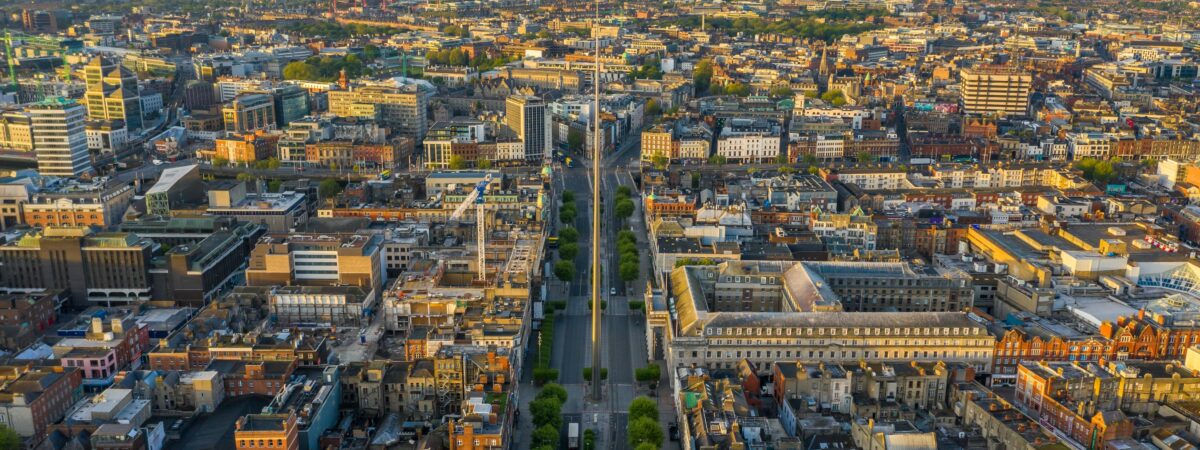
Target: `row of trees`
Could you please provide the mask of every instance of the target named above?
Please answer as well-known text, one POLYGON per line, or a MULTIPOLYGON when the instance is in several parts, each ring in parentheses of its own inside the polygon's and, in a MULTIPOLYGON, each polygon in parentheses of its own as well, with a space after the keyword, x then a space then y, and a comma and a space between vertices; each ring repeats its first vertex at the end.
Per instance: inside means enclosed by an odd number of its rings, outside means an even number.
POLYGON ((379 35, 392 35, 402 32, 397 28, 356 24, 341 24, 331 21, 315 21, 313 22, 298 22, 287 26, 284 30, 288 32, 309 36, 328 38, 332 40, 340 40, 352 37, 379 35))
POLYGON ((573 261, 579 250, 578 244, 579 234, 577 230, 571 226, 574 222, 577 215, 574 193, 566 190, 562 195, 562 205, 559 211, 559 218, 564 227, 558 233, 559 243, 559 259, 554 266, 554 274, 561 281, 569 281, 575 278, 576 268, 573 261))
POLYGON ((741 97, 745 97, 750 95, 751 91, 750 87, 743 83, 739 82, 733 82, 722 86, 714 86, 710 87, 711 94, 716 95, 731 95, 741 97))
POLYGON ((442 32, 449 35, 459 37, 470 37, 469 27, 461 26, 451 24, 443 28, 442 32))
POLYGON ((646 367, 635 369, 635 379, 640 382, 654 384, 656 384, 659 380, 661 376, 661 367, 654 363, 650 363, 646 367))
MULTIPOLYGON (((276 158, 272 157, 265 160, 260 160, 249 166, 257 170, 263 170, 278 169, 281 165, 280 161, 276 158)), ((212 165, 217 168, 222 168, 230 166, 230 162, 227 158, 215 157, 211 161, 212 165)))
POLYGON ((649 397, 639 396, 631 402, 628 412, 628 419, 627 436, 629 446, 635 450, 657 450, 662 446, 664 439, 664 433, 659 421, 659 414, 657 402, 649 397))
POLYGON ((493 58, 488 56, 482 52, 477 53, 473 59, 469 54, 458 48, 442 50, 428 52, 425 56, 428 61, 438 65, 461 66, 469 66, 480 71, 484 71, 492 69, 517 60, 520 58, 513 56, 502 56, 493 58))
POLYGON ((844 106, 847 102, 847 101, 843 92, 839 90, 830 90, 820 95, 820 99, 830 104, 835 107, 844 106))
MULTIPOLYGON (((592 381, 592 367, 584 367, 582 370, 582 376, 587 383, 592 381)), ((608 368, 602 367, 600 371, 602 380, 608 380, 608 368)))
POLYGON ((1092 182, 1098 184, 1106 184, 1116 179, 1117 175, 1114 166, 1123 160, 1119 157, 1115 157, 1109 160, 1100 160, 1093 158, 1084 158, 1076 163, 1075 167, 1083 172, 1082 176, 1092 182))
POLYGON ((531 447, 536 450, 556 450, 558 446, 561 428, 563 424, 563 420, 561 412, 562 406, 568 399, 568 394, 565 388, 555 383, 550 383, 543 386, 529 407, 535 429, 531 437, 532 443, 531 447))
POLYGON ((563 227, 559 233, 559 255, 560 259, 554 264, 554 275, 561 281, 571 281, 577 272, 573 260, 574 256, 578 254, 578 242, 579 234, 575 228, 571 227, 563 227))
POLYGON ((648 79, 661 80, 663 76, 660 60, 656 58, 651 59, 647 59, 640 67, 636 67, 630 71, 629 75, 631 79, 648 79))
POLYGON ((636 280, 640 272, 640 258, 636 240, 634 233, 628 230, 622 230, 618 235, 618 240, 619 264, 618 268, 620 277, 623 281, 628 282, 636 280))
POLYGON ((562 200, 562 204, 559 210, 559 220, 564 225, 573 225, 577 216, 577 211, 573 193, 568 191, 563 193, 562 200))
POLYGON ((635 206, 630 197, 631 193, 631 189, 626 186, 620 186, 617 190, 614 209, 614 213, 619 219, 624 220, 632 216, 635 206))
MULTIPOLYGON (((744 33, 753 35, 764 34, 774 34, 803 39, 816 39, 831 42, 846 34, 856 34, 881 28, 883 26, 872 22, 858 22, 888 15, 887 11, 880 9, 864 9, 862 10, 845 10, 817 12, 803 16, 784 19, 738 18, 734 19, 712 18, 707 21, 708 26, 732 33, 744 33)), ((666 25, 677 25, 687 28, 697 28, 701 19, 695 16, 668 21, 666 25)))
MULTIPOLYGON (((448 168, 452 170, 460 170, 467 169, 469 166, 468 161, 460 155, 452 155, 448 162, 448 168)), ((492 161, 485 158, 479 158, 473 162, 474 168, 487 170, 492 168, 492 161)))
MULTIPOLYGON (((881 17, 890 15, 889 11, 883 8, 864 8, 860 9, 827 9, 810 11, 789 14, 790 20, 824 19, 828 21, 854 21, 865 20, 876 17, 881 17)), ((708 26, 721 29, 734 28, 746 28, 751 24, 753 19, 749 18, 738 18, 732 19, 707 17, 708 26)), ((699 28, 701 24, 701 17, 693 15, 684 17, 666 20, 664 25, 676 25, 682 28, 699 28)), ((764 19, 756 19, 760 21, 772 21, 764 19)))
POLYGON ((554 337, 555 315, 552 313, 548 313, 542 322, 538 336, 538 347, 537 362, 533 372, 533 377, 536 384, 543 385, 558 379, 558 370, 552 368, 551 361, 554 342, 554 337))
POLYGON ((354 79, 366 75, 369 71, 362 58, 354 54, 350 54, 343 57, 331 56, 309 58, 303 61, 294 61, 285 66, 283 72, 284 78, 288 80, 300 80, 330 82, 335 81, 340 77, 340 72, 345 69, 348 79, 354 79))

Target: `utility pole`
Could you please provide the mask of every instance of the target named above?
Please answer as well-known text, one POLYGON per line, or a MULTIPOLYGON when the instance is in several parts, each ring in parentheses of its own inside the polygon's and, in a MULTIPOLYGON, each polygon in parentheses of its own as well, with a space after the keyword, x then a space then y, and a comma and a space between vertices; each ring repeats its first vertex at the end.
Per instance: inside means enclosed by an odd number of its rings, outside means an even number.
POLYGON ((602 398, 601 379, 601 319, 602 305, 600 284, 601 280, 600 251, 601 198, 600 183, 602 155, 600 133, 600 85, 601 69, 599 28, 600 20, 600 1, 596 0, 596 17, 592 29, 595 41, 594 109, 592 113, 593 129, 593 166, 592 189, 593 193, 592 214, 592 260, 591 265, 592 277, 591 316, 592 330, 591 335, 592 343, 591 398, 598 403, 602 398))

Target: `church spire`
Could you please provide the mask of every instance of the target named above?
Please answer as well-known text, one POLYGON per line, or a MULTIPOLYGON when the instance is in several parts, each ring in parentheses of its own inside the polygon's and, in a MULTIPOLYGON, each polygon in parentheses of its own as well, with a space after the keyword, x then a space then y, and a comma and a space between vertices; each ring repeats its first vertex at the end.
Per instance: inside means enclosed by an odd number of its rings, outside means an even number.
POLYGON ((823 47, 822 52, 820 59, 819 72, 820 75, 828 75, 829 71, 827 56, 827 47, 823 47))

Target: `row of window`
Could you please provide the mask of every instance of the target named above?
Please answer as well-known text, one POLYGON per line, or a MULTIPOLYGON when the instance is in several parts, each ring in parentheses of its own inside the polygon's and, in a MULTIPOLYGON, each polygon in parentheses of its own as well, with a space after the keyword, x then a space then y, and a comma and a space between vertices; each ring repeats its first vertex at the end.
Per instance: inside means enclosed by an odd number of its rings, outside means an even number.
MULTIPOLYGON (((898 358, 943 358, 954 357, 981 358, 986 356, 986 352, 980 351, 968 351, 959 356, 956 352, 944 350, 940 351, 935 350, 909 351, 861 351, 861 358, 881 358, 885 359, 898 358)), ((705 358, 732 358, 739 359, 744 357, 749 358, 805 358, 805 351, 784 351, 776 350, 773 357, 771 351, 763 351, 759 350, 753 351, 719 351, 705 351, 705 358)), ((833 358, 851 359, 860 357, 859 351, 855 350, 830 351, 818 350, 808 350, 807 358, 820 360, 826 357, 833 358)), ((698 357, 698 352, 693 351, 693 358, 698 357)))
POLYGON ((284 446, 284 439, 247 439, 241 441, 241 446, 254 448, 259 447, 263 448, 280 447, 284 446))
POLYGON ((732 328, 711 327, 706 329, 705 334, 709 336, 717 335, 742 336, 783 336, 842 335, 864 336, 917 335, 934 336, 943 335, 948 336, 952 335, 957 336, 980 335, 980 328, 956 327, 916 328, 902 327, 890 328, 841 328, 807 327, 803 328, 791 327, 782 328, 776 327, 732 328))

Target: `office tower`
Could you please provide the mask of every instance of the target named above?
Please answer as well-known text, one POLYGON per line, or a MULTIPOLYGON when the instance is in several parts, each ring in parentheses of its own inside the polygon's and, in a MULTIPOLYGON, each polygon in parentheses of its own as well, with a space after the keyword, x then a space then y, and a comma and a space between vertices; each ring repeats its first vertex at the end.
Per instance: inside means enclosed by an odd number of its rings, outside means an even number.
POLYGON ((189 80, 185 86, 184 91, 184 104, 187 109, 192 111, 199 110, 207 110, 218 103, 214 87, 211 83, 201 80, 189 80))
POLYGON ((276 113, 274 99, 269 93, 241 93, 231 101, 223 105, 222 112, 226 131, 240 133, 253 132, 257 130, 266 130, 275 129, 276 119, 276 113))
POLYGON ((1029 73, 1023 72, 1013 67, 1001 66, 981 66, 962 69, 960 73, 962 98, 964 112, 970 114, 1023 115, 1027 113, 1032 77, 1029 73))
POLYGON ((332 114, 343 117, 359 117, 374 118, 380 121, 381 125, 407 136, 414 136, 417 141, 422 140, 428 127, 428 118, 427 113, 428 97, 415 86, 387 86, 371 85, 348 91, 332 91, 328 92, 329 110, 332 114))
POLYGON ((123 120, 128 130, 142 130, 144 114, 142 110, 137 77, 134 72, 122 66, 117 60, 104 56, 97 56, 84 67, 84 76, 86 87, 85 101, 87 106, 88 118, 95 120, 123 120))
POLYGON ((541 98, 532 96, 509 96, 506 102, 506 125, 525 143, 525 161, 537 161, 551 153, 551 124, 546 115, 546 106, 541 98))
POLYGON ((25 31, 36 33, 55 33, 58 31, 56 14, 52 11, 22 9, 22 24, 25 31))
POLYGON ((331 234, 318 235, 284 234, 269 234, 261 237, 251 253, 246 272, 246 283, 250 286, 357 286, 374 296, 378 296, 384 286, 385 270, 381 256, 382 252, 383 235, 331 234))
POLYGON ((15 110, 13 111, 7 111, 0 115, 0 149, 9 149, 23 151, 32 151, 34 147, 32 129, 32 122, 29 113, 24 111, 15 110))
POLYGON ((307 91, 295 85, 288 84, 273 88, 270 91, 272 95, 274 104, 276 125, 278 129, 282 129, 292 122, 303 118, 309 115, 310 111, 310 103, 307 91))
POLYGON ((149 300, 151 291, 150 269, 154 243, 130 233, 102 233, 85 226, 75 227, 51 227, 27 232, 20 240, 0 246, 0 262, 12 270, 0 271, 0 275, 7 289, 14 291, 35 291, 45 289, 62 289, 69 295, 71 305, 80 309, 95 305, 106 306, 149 300))
POLYGON ((34 136, 34 148, 37 155, 39 173, 43 175, 76 176, 91 172, 93 169, 88 150, 85 128, 85 107, 72 100, 59 97, 46 100, 38 103, 29 108, 32 120, 32 128, 34 136))

